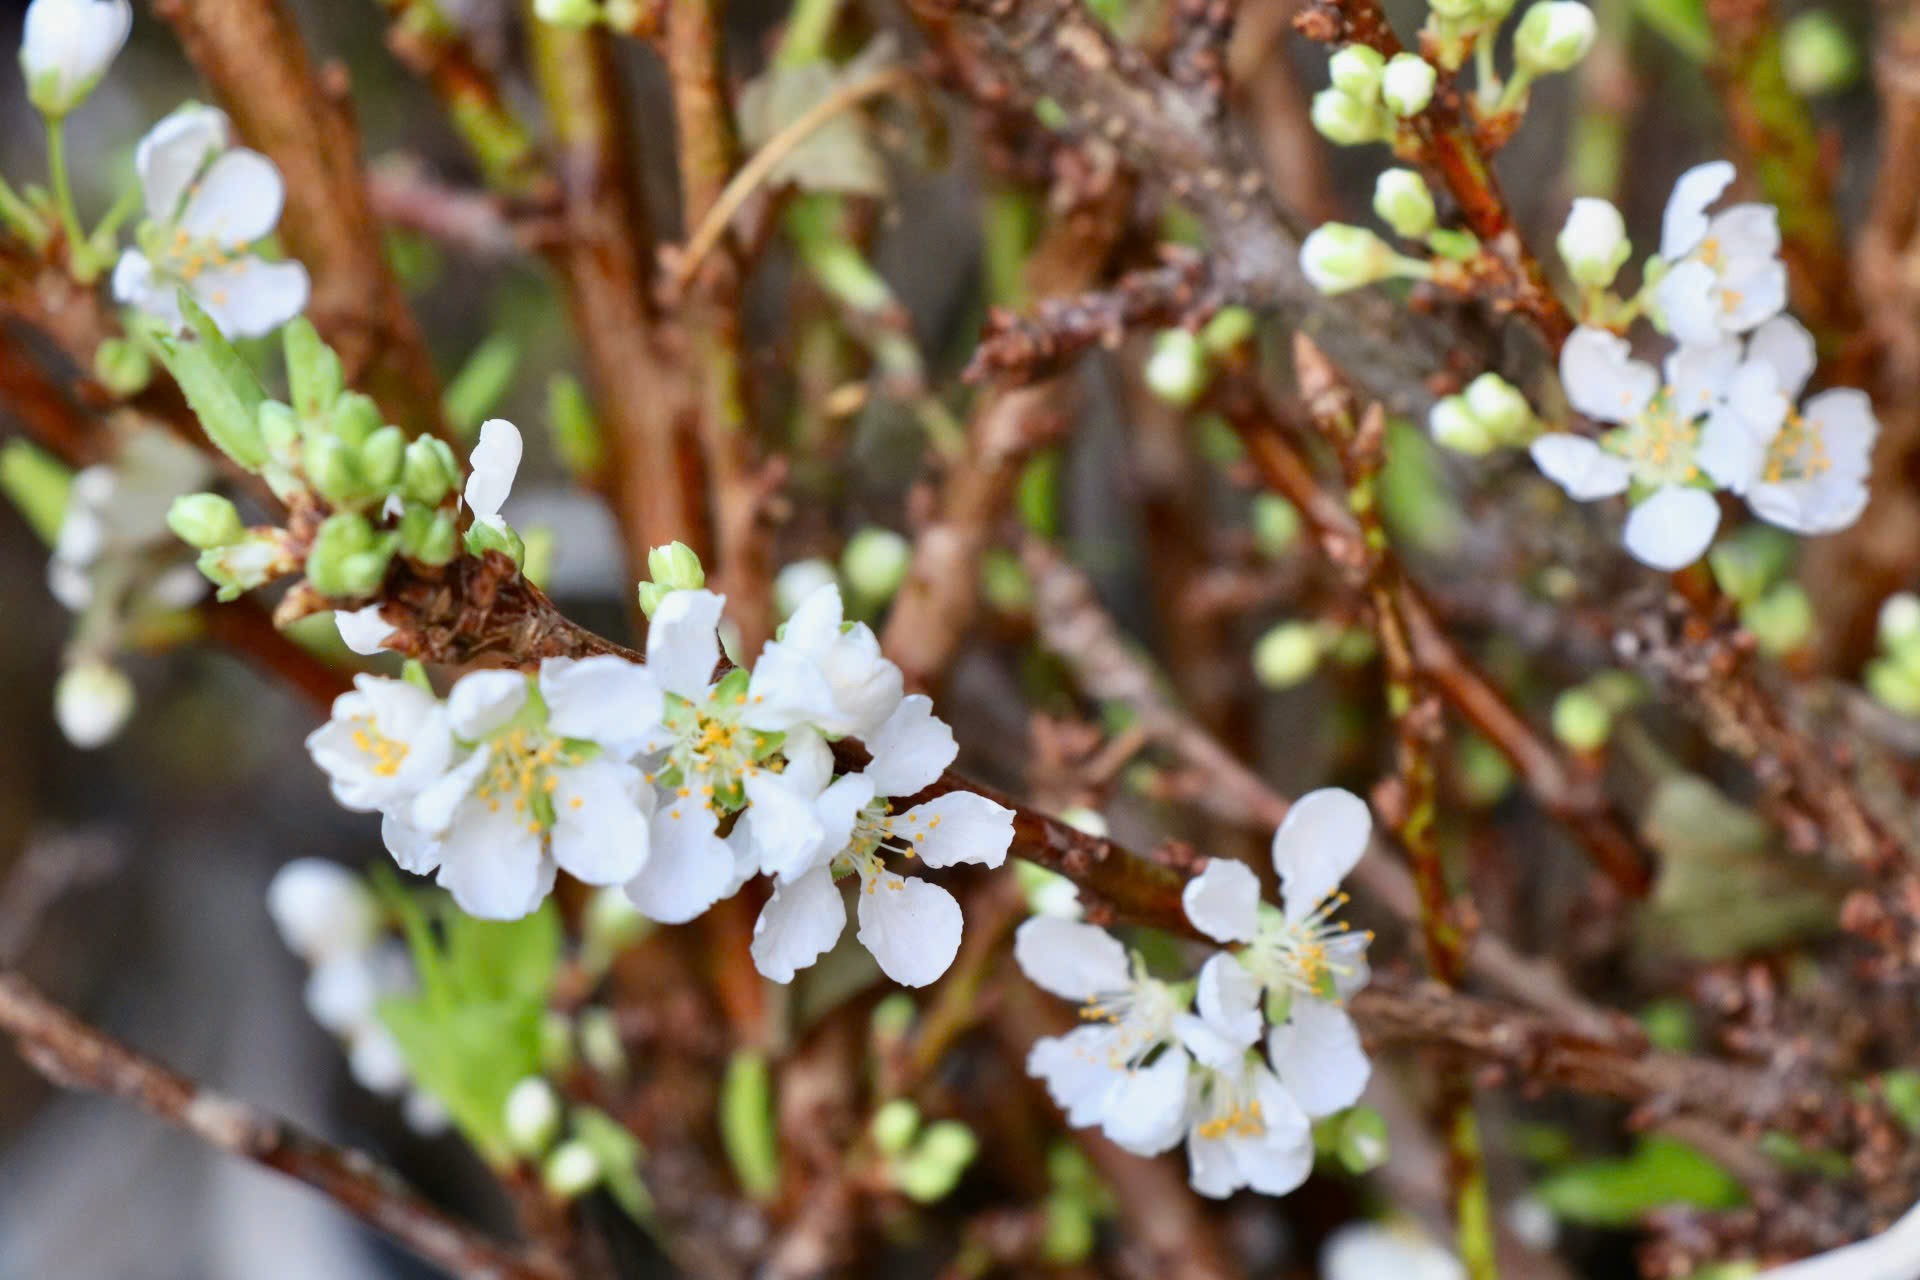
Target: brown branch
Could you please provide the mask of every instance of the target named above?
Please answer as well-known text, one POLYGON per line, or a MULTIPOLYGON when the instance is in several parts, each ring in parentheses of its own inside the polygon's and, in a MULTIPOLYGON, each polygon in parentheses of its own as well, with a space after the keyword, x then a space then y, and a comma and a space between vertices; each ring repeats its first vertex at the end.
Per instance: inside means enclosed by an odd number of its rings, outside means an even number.
POLYGON ((280 228, 289 251, 306 263, 312 275, 311 319, 340 355, 352 382, 365 387, 393 420, 414 433, 442 430, 440 390, 426 345, 399 284, 383 257, 382 242, 360 166, 360 141, 341 71, 315 71, 294 20, 278 0, 152 0, 153 12, 173 26, 189 56, 234 119, 241 136, 272 159, 285 179, 286 205, 280 228))
POLYGON ((448 1216, 407 1187, 399 1177, 363 1153, 335 1147, 282 1120, 214 1092, 119 1043, 45 997, 16 972, 0 971, 0 1029, 14 1040, 24 1060, 50 1082, 64 1088, 91 1091, 126 1100, 221 1151, 255 1163, 312 1186, 355 1217, 386 1234, 425 1261, 466 1280, 560 1280, 563 1270, 555 1260, 516 1249, 448 1216))

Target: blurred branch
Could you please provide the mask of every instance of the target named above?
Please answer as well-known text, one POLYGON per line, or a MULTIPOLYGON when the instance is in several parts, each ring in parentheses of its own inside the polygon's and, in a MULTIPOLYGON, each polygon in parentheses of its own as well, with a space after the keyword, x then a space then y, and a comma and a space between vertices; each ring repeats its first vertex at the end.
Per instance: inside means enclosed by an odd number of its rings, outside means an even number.
POLYGON ((53 1002, 15 972, 0 970, 0 1029, 12 1038, 24 1059, 48 1081, 63 1088, 96 1092, 128 1101, 215 1148, 310 1185, 350 1213, 450 1275, 473 1280, 559 1280, 565 1273, 556 1259, 512 1248, 450 1217, 418 1196, 395 1174, 361 1152, 335 1147, 277 1118, 212 1091, 117 1042, 53 1002))

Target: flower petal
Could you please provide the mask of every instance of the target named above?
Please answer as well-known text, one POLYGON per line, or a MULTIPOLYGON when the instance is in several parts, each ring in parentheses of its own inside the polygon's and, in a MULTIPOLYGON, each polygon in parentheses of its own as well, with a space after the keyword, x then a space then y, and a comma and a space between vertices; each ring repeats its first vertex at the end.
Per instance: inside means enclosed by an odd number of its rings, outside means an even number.
POLYGON ((958 903, 946 890, 921 879, 886 872, 864 877, 858 903, 858 937, 888 977, 904 986, 923 987, 941 976, 951 964, 960 944, 964 921, 958 903))
POLYGON ((1272 1072, 1256 1068, 1254 1098, 1259 1106, 1259 1134, 1234 1141, 1236 1165, 1247 1186, 1258 1193, 1275 1196, 1288 1194, 1302 1184, 1311 1173, 1314 1155, 1310 1121, 1272 1072))
POLYGON ((601 886, 623 884, 637 874, 649 857, 652 792, 632 765, 603 756, 551 772, 554 821, 550 836, 553 856, 561 870, 588 884, 601 886))
POLYGON ((1201 873, 1187 882, 1182 891, 1182 904, 1188 920, 1204 934, 1222 943, 1244 942, 1253 938, 1256 930, 1260 891, 1258 878, 1251 868, 1231 859, 1211 858, 1201 873))
POLYGON ((542 663, 537 680, 547 708, 549 731, 559 736, 594 742, 622 756, 630 756, 649 744, 663 713, 663 696, 654 675, 643 666, 613 655, 601 655, 583 659, 551 658, 542 663))
POLYGON ((385 650, 384 642, 393 632, 394 628, 384 620, 381 604, 373 604, 357 610, 336 610, 334 614, 335 625, 342 641, 350 651, 362 656, 373 656, 385 650))
POLYGON ((1680 418, 1691 419, 1706 415, 1722 397, 1730 381, 1741 366, 1742 348, 1738 340, 1718 335, 1715 340, 1704 344, 1681 344, 1666 357, 1664 368, 1666 380, 1672 390, 1674 411, 1680 418))
POLYGON ((937 869, 961 863, 972 863, 993 868, 1003 865, 1013 837, 1014 811, 972 792, 955 791, 921 804, 892 819, 892 835, 909 840, 911 850, 925 865, 937 869))
MULTIPOLYGON (((815 809, 819 792, 807 793, 783 775, 763 770, 748 776, 743 783, 749 807, 742 820, 751 822, 751 838, 762 872, 790 878, 809 868, 826 833, 815 809)), ((829 854, 845 844, 845 838, 829 854)))
POLYGON ((192 280, 192 291, 197 302, 228 338, 265 337, 300 314, 307 306, 311 284, 305 267, 297 261, 269 262, 251 255, 225 265, 206 269, 192 280))
POLYGON ((1665 571, 1675 571, 1696 562, 1712 542, 1720 517, 1719 505, 1711 493, 1695 488, 1668 485, 1633 507, 1624 527, 1624 542, 1630 553, 1644 564, 1665 571))
POLYGON ((437 869, 442 859, 442 848, 440 838, 413 826, 389 814, 383 815, 381 830, 383 845, 401 869, 415 875, 428 875, 437 869))
POLYGON ((1710 225, 1705 209, 1714 203, 1734 180, 1735 168, 1729 161, 1721 160, 1698 165, 1682 174, 1676 182, 1664 212, 1660 256, 1673 264, 1697 246, 1707 235, 1710 225))
POLYGON ((489 419, 481 425, 478 441, 469 456, 469 474, 462 496, 478 521, 497 522, 501 508, 509 495, 523 457, 523 445, 520 431, 510 422, 503 419, 489 419))
POLYGON ((182 200, 206 163, 227 147, 230 134, 229 118, 216 108, 189 102, 162 119, 143 137, 136 150, 135 163, 144 194, 147 212, 157 223, 172 224, 180 214, 182 200))
POLYGON ((236 148, 217 155, 196 184, 190 188, 177 225, 194 237, 211 239, 224 248, 239 248, 270 233, 278 222, 284 200, 284 184, 277 168, 266 156, 250 149, 236 148))
POLYGON ((1301 920, 1337 891, 1339 885, 1366 852, 1371 830, 1371 814, 1364 800, 1341 788, 1322 788, 1299 798, 1290 808, 1272 840, 1272 861, 1281 881, 1284 911, 1289 920, 1301 920))
POLYGON ((1791 316, 1781 315, 1767 321, 1753 332, 1747 342, 1747 360, 1760 362, 1775 372, 1777 389, 1790 399, 1797 397, 1811 376, 1817 361, 1814 339, 1805 326, 1791 316))
POLYGON ((1655 294, 1660 316, 1664 321, 1668 332, 1679 342, 1701 344, 1714 342, 1722 335, 1722 299, 1718 274, 1704 262, 1685 261, 1672 268, 1656 287, 1655 294))
POLYGON ((1259 981, 1231 954, 1223 952, 1210 957, 1199 973, 1195 992, 1196 1009, 1200 1017, 1228 1038, 1249 1048, 1258 1038, 1263 1021, 1260 1006, 1262 991, 1259 981))
POLYGON ((680 924, 698 917, 722 897, 733 878, 733 853, 717 835, 717 818, 710 808, 692 798, 658 803, 650 830, 650 851, 641 872, 625 885, 628 896, 643 914, 660 923, 680 924))
POLYGON ((546 854, 540 834, 507 804, 495 809, 475 798, 464 805, 443 839, 437 882, 451 893, 457 905, 468 914, 483 919, 506 920, 522 918, 536 909, 553 887, 556 869, 553 859, 546 854))
POLYGON ((749 702, 741 720, 752 728, 780 733, 800 725, 830 723, 836 716, 832 689, 818 666, 796 650, 775 643, 767 645, 753 668, 747 693, 749 702))
POLYGON ((1592 501, 1626 492, 1632 473, 1624 460, 1604 450, 1592 440, 1567 433, 1547 433, 1535 439, 1529 447, 1530 455, 1540 470, 1577 501, 1592 501))
POLYGON ((874 782, 876 793, 883 796, 911 796, 932 784, 957 756, 958 748, 949 725, 933 714, 931 698, 916 694, 904 697, 885 722, 865 740, 873 759, 864 772, 874 782))
POLYGON ((1028 980, 1052 994, 1071 1001, 1085 1001, 1103 993, 1123 992, 1132 985, 1126 948, 1107 931, 1091 924, 1054 917, 1033 917, 1022 923, 1015 933, 1014 958, 1028 980))
POLYGON ((1118 1055, 1113 1046, 1116 1030, 1107 1024, 1084 1025, 1063 1036, 1040 1038, 1030 1049, 1026 1063, 1027 1074, 1043 1081, 1053 1101, 1065 1112, 1070 1126, 1085 1127, 1101 1123, 1109 1111, 1110 1100, 1128 1075, 1124 1066, 1116 1065, 1118 1055))
POLYGON ((1570 404, 1580 412, 1603 422, 1626 422, 1638 415, 1653 397, 1659 386, 1658 374, 1650 365, 1632 358, 1630 345, 1622 338, 1599 328, 1580 326, 1568 338, 1560 357, 1560 373, 1570 404))
POLYGON ((1291 1003, 1288 1021, 1271 1029, 1268 1036, 1268 1055, 1279 1078, 1308 1117, 1321 1118, 1352 1105, 1361 1097, 1372 1069, 1350 1016, 1336 1004, 1301 995, 1291 1003))
POLYGON ((529 687, 526 677, 516 671, 486 670, 470 673, 460 678, 448 693, 447 706, 449 722, 455 733, 468 740, 480 739, 499 729, 516 715, 526 703, 529 687))
POLYGON ((662 598, 649 625, 647 639, 647 664, 662 688, 695 703, 703 700, 720 657, 717 629, 726 600, 707 590, 672 591, 662 598))
POLYGON ((1158 1156, 1177 1145, 1186 1129, 1191 1061, 1178 1047, 1169 1047, 1154 1063, 1126 1074, 1109 1097, 1102 1128, 1108 1138, 1123 1149, 1142 1157, 1158 1156))
POLYGON ((807 968, 830 949, 844 931, 846 916, 843 899, 828 870, 824 866, 777 888, 763 908, 755 924, 750 951, 758 971, 778 983, 790 983, 798 970, 807 968))

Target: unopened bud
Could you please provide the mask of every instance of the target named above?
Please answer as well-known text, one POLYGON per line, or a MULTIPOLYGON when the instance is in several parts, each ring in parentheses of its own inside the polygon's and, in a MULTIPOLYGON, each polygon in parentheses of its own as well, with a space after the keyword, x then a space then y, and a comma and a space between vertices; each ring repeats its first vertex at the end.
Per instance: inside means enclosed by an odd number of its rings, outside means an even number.
POLYGON ((406 446, 402 461, 401 492, 407 500, 428 506, 438 506, 460 483, 459 464, 450 447, 440 438, 423 436, 415 439, 406 446))
POLYGON ((1383 1165, 1389 1153, 1388 1131, 1383 1117, 1370 1107, 1355 1107, 1339 1119, 1339 1133, 1335 1149, 1341 1163, 1353 1176, 1363 1175, 1383 1165))
POLYGON ((912 1144, 920 1129, 920 1114, 914 1103, 904 1098, 895 1098, 884 1104, 875 1114, 870 1127, 870 1133, 877 1151, 886 1156, 895 1156, 903 1152, 912 1144))
POLYGON ((1198 336, 1184 329, 1170 329, 1158 334, 1144 369, 1144 379, 1149 389, 1161 400, 1175 407, 1184 408, 1194 403, 1205 390, 1209 379, 1209 369, 1205 352, 1198 336))
POLYGON ((128 398, 136 395, 147 387, 152 378, 152 359, 147 349, 138 343, 122 338, 108 338, 96 348, 93 367, 95 376, 115 397, 128 398))
POLYGON ((967 1126, 957 1121, 943 1120, 928 1127, 914 1149, 894 1166, 894 1180, 901 1192, 919 1203, 935 1203, 951 1193, 978 1151, 978 1140, 967 1126))
POLYGON ((1387 62, 1382 79, 1382 98, 1394 113, 1404 118, 1424 112, 1431 103, 1437 80, 1437 72, 1434 66, 1416 54, 1400 52, 1387 62))
POLYGON ((1622 215, 1614 205, 1603 199, 1584 197, 1574 201, 1568 217, 1556 240, 1556 245, 1572 279, 1580 285, 1600 289, 1609 287, 1632 252, 1622 215))
POLYGON ((912 560, 912 547, 908 540, 895 531, 876 526, 868 526, 856 531, 849 539, 841 556, 841 571, 850 590, 859 601, 876 605, 891 600, 904 581, 912 560))
POLYGON ((1552 723, 1555 736, 1564 744, 1575 751, 1590 752, 1602 747, 1609 738, 1612 725, 1612 714, 1603 701, 1588 690, 1577 688, 1562 693, 1556 701, 1552 712, 1552 723))
POLYGON ((583 1142, 572 1139, 555 1149, 543 1167, 542 1178, 547 1190, 559 1200, 572 1200, 591 1192, 599 1183, 603 1175, 603 1167, 597 1154, 583 1142))
POLYGON ((1533 420, 1532 411, 1524 395, 1497 373, 1488 372, 1480 375, 1469 383, 1464 392, 1466 407, 1479 424, 1499 443, 1517 446, 1528 443, 1529 427, 1533 420))
POLYGON ((306 561, 305 572, 314 589, 326 597, 351 599, 370 594, 379 582, 365 583, 365 567, 360 558, 374 549, 376 540, 373 530, 364 516, 354 512, 336 512, 321 524, 315 535, 306 561))
POLYGON ((1293 687, 1308 678, 1316 670, 1324 650, 1319 630, 1312 623, 1288 622, 1277 625, 1264 634, 1255 645, 1252 661, 1256 678, 1263 687, 1273 690, 1282 690, 1293 687))
POLYGON ((65 737, 76 747, 90 749, 102 746, 118 734, 131 714, 135 703, 135 692, 131 680, 119 669, 99 659, 84 659, 65 669, 54 688, 54 707, 56 720, 65 737))
POLYGON ((1436 213, 1432 194, 1419 174, 1410 169, 1394 168, 1382 172, 1377 179, 1373 199, 1373 207, 1376 214, 1404 239, 1421 240, 1434 228, 1436 213))
POLYGON ((1326 223, 1310 233, 1300 248, 1301 269, 1312 284, 1324 294, 1337 294, 1385 280, 1401 273, 1402 261, 1387 242, 1370 230, 1341 223, 1326 223))
POLYGON ((1497 443, 1492 434, 1472 411, 1463 395, 1446 396, 1436 402, 1429 412, 1429 430, 1434 441, 1441 446, 1469 456, 1482 456, 1493 450, 1497 443))
POLYGON ((589 27, 602 20, 604 15, 600 0, 535 0, 534 11, 536 19, 556 26, 578 29, 589 27))
POLYGON ((824 558, 814 557, 787 563, 775 576, 773 590, 776 612, 783 618, 791 616, 803 601, 817 589, 837 583, 837 574, 832 564, 824 558))
POLYGON ((1363 102, 1373 99, 1380 89, 1385 61, 1384 56, 1370 46, 1351 44, 1337 51, 1329 59, 1329 71, 1331 83, 1336 89, 1363 102))
POLYGON ((1262 492, 1253 499, 1250 516, 1255 545, 1260 553, 1269 557, 1276 557, 1285 553, 1293 544, 1300 532, 1301 520, 1298 512, 1291 502, 1277 494, 1262 492))
POLYGON ((542 1076, 528 1076, 510 1090, 504 1105, 504 1127, 508 1143, 517 1154, 527 1157, 538 1156, 547 1150, 558 1132, 562 1117, 561 1103, 554 1089, 542 1076))
POLYGON ((398 426, 384 425, 370 434, 359 450, 358 467, 366 482, 376 493, 383 493, 394 487, 401 479, 404 454, 408 444, 406 434, 398 426))
POLYGON ((1770 657, 1778 658, 1804 648, 1813 638, 1815 630, 1813 607, 1806 593, 1797 583, 1787 582, 1778 585, 1759 599, 1742 607, 1740 618, 1742 626, 1753 635, 1762 653, 1770 657))
POLYGON ((677 541, 667 545, 653 548, 648 552, 648 570, 653 582, 669 590, 697 590, 705 586, 704 569, 697 554, 684 543, 677 541))
POLYGON ((1890 595, 1883 603, 1878 616, 1877 628, 1879 643, 1889 651, 1905 650, 1920 644, 1920 597, 1906 591, 1890 595))
POLYGON ((1791 88, 1805 96, 1819 96, 1848 88, 1858 76, 1860 65, 1859 51, 1844 27, 1828 11, 1816 9, 1802 13, 1789 22, 1782 33, 1781 56, 1784 73, 1791 88))
POLYGON ((1337 88, 1328 88, 1315 93, 1309 114, 1314 128, 1331 143, 1342 146, 1351 146, 1385 140, 1389 135, 1387 124, 1379 110, 1372 101, 1357 98, 1337 88))
POLYGON ((386 424, 384 414, 370 397, 362 393, 348 391, 337 397, 333 406, 330 420, 333 434, 347 444, 357 449, 376 430, 386 424))
POLYGON ((183 541, 200 551, 226 546, 245 536, 246 530, 233 503, 220 495, 203 492, 184 495, 175 499, 167 514, 168 527, 183 541))
POLYGON ((1514 36, 1514 56, 1521 73, 1544 74, 1566 71, 1578 64, 1592 47, 1596 34, 1596 24, 1592 10, 1577 0, 1542 0, 1528 9, 1521 19, 1514 36))

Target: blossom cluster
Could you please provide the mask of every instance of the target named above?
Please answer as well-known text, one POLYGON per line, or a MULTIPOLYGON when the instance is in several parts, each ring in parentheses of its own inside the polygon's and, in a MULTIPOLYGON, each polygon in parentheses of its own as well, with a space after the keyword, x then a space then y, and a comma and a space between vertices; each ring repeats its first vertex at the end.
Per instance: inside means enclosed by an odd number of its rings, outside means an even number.
POLYGON ((1651 567, 1672 570, 1694 563, 1710 546, 1721 519, 1718 490, 1737 496, 1762 520, 1802 535, 1833 533, 1854 523, 1867 502, 1867 478, 1878 425, 1866 393, 1845 387, 1800 398, 1817 364, 1814 339, 1785 309, 1787 284, 1776 209, 1748 202, 1709 212, 1735 178, 1733 165, 1716 160, 1683 173, 1666 205, 1659 254, 1649 262, 1641 295, 1625 303, 1605 293, 1630 251, 1620 214, 1602 201, 1578 200, 1558 245, 1572 275, 1588 290, 1584 322, 1569 338, 1560 355, 1560 374, 1572 407, 1609 428, 1597 439, 1563 431, 1543 434, 1530 445, 1537 466, 1581 502, 1627 494, 1633 504, 1623 534, 1628 551, 1651 567), (1594 320, 1622 324, 1644 310, 1675 341, 1659 367, 1634 357, 1629 341, 1594 320))
POLYGON ((696 586, 656 596, 643 665, 616 655, 546 659, 535 673, 477 670, 459 679, 443 700, 411 680, 362 675, 307 744, 343 806, 383 814, 383 841, 402 869, 435 876, 465 911, 484 918, 513 919, 536 909, 562 870, 589 885, 620 885, 644 916, 667 924, 689 921, 761 874, 775 886, 756 924, 751 953, 761 973, 785 983, 834 945, 847 923, 837 879, 856 878, 858 937, 891 979, 922 986, 946 971, 963 929, 959 905, 945 889, 895 869, 898 860, 916 859, 928 867, 1003 863, 1012 839, 1012 811, 977 794, 953 790, 907 808, 900 801, 934 786, 958 751, 952 734, 922 695, 903 695, 902 678, 865 624, 846 624, 837 585, 812 591, 751 667, 724 668, 718 634, 725 597, 696 586), (836 776, 832 742, 858 738, 872 757, 864 769, 836 776))
POLYGON ((1076 1127, 1097 1126, 1116 1144, 1139 1155, 1159 1155, 1185 1142, 1192 1186, 1206 1196, 1223 1197, 1243 1187, 1278 1196, 1295 1189, 1310 1173, 1315 1153, 1310 1122, 1353 1106, 1366 1086, 1371 1067, 1342 1002, 1368 981, 1365 951, 1371 935, 1351 931, 1333 915, 1347 900, 1337 887, 1366 850, 1372 822, 1364 801, 1342 789, 1322 789, 1297 800, 1272 840, 1272 859, 1281 884, 1281 906, 1263 903, 1257 875, 1243 863, 1214 858, 1183 892, 1185 915, 1197 931, 1232 949, 1213 952, 1189 982, 1157 978, 1113 936, 1092 924, 1055 916, 1035 916, 1016 931, 1015 957, 1029 979, 1055 995, 1081 1003, 1082 1028, 1035 1043, 1027 1064, 1076 1127))

